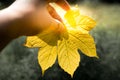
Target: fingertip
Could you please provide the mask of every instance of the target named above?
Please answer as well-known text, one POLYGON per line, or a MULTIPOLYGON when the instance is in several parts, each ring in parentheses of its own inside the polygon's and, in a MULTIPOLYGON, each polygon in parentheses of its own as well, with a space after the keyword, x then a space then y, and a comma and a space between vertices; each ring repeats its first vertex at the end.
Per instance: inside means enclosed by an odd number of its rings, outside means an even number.
POLYGON ((66 11, 70 10, 70 6, 68 2, 65 0, 57 0, 55 3, 59 5, 61 7, 66 11))
POLYGON ((57 34, 58 34, 62 33, 65 29, 65 27, 63 23, 62 23, 58 20, 54 19, 54 21, 51 26, 53 29, 54 27, 53 31, 54 29, 57 34))
POLYGON ((49 4, 47 7, 47 9, 50 15, 55 19, 60 20, 58 21, 63 22, 62 19, 53 7, 49 4))
POLYGON ((65 25, 63 23, 56 20, 57 24, 58 22, 57 29, 57 30, 59 34, 65 31, 66 31, 65 25))

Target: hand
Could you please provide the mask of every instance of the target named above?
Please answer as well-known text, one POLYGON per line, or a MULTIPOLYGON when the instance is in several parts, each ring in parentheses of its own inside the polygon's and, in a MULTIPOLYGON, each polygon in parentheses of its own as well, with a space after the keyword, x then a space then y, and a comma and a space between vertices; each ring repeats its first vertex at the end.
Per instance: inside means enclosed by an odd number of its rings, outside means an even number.
MULTIPOLYGON (((15 2, 8 8, 11 14, 13 13, 13 14, 17 16, 17 17, 12 24, 11 27, 9 26, 8 32, 10 31, 9 35, 10 34, 13 38, 15 36, 11 33, 14 32, 14 34, 16 33, 15 37, 18 37, 19 34, 19 36, 24 35, 33 35, 38 33, 42 31, 48 27, 52 24, 53 25, 54 23, 54 27, 58 27, 58 25, 59 23, 62 27, 62 25, 59 21, 63 21, 61 19, 55 10, 52 6, 48 5, 48 3, 42 6, 38 4, 42 4, 43 3, 39 2, 39 0, 18 0, 15 2), (55 20, 56 18, 58 21, 55 20)), ((46 0, 49 1, 57 1, 55 2, 63 8, 63 9, 68 10, 69 8, 69 6, 65 0, 46 0), (68 7, 65 7, 66 6, 68 7)))
MULTIPOLYGON (((48 3, 54 0, 45 0, 47 1, 46 4, 42 4, 42 0, 18 0, 16 1, 9 7, 1 11, 0 12, 0 36, 2 36, 2 39, 0 39, 0 48, 2 48, 7 44, 13 39, 23 35, 33 35, 37 34, 41 32, 52 25, 57 28, 64 29, 64 27, 62 23, 61 24, 62 20, 61 19, 55 10, 52 6, 48 5, 48 3), (1 45, 2 43, 2 47, 1 45)), ((70 9, 68 3, 64 0, 57 0, 57 1, 55 0, 55 1, 58 5, 59 5, 65 10, 66 10, 70 9)))

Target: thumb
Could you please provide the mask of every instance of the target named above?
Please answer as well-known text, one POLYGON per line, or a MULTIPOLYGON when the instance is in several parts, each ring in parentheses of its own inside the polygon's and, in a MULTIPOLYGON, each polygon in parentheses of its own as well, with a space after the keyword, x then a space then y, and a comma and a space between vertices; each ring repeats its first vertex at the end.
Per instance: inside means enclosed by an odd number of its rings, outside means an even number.
POLYGON ((54 28, 55 32, 60 33, 64 31, 65 29, 65 27, 61 18, 56 11, 52 6, 48 4, 47 7, 48 12, 51 18, 50 22, 51 20, 52 22, 50 26, 52 27, 49 27, 53 30, 54 28))
POLYGON ((58 34, 59 34, 63 33, 66 29, 63 23, 62 24, 59 20, 53 19, 52 18, 52 23, 50 25, 49 30, 50 30, 58 34))

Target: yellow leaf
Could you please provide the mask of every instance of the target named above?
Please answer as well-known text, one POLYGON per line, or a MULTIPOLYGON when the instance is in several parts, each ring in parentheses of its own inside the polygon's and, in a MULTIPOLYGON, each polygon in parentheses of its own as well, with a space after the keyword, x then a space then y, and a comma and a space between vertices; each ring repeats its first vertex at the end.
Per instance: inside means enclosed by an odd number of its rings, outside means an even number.
POLYGON ((93 28, 95 28, 93 27, 97 24, 96 23, 94 20, 87 16, 81 15, 80 16, 80 12, 77 10, 79 9, 75 10, 70 10, 64 15, 66 16, 64 16, 67 21, 68 22, 64 24, 70 25, 70 27, 77 28, 78 29, 79 28, 83 28, 83 30, 89 31, 93 28))
POLYGON ((96 51, 96 47, 95 46, 94 39, 90 36, 92 35, 82 33, 81 31, 77 30, 72 30, 68 31, 70 36, 70 40, 73 42, 75 42, 72 44, 76 45, 77 49, 79 49, 86 55, 90 57, 98 57, 96 51), (74 40, 75 41, 73 41, 73 40, 74 40))
POLYGON ((65 17, 68 22, 72 27, 76 27, 76 23, 77 25, 75 18, 76 16, 77 18, 80 14, 78 9, 74 9, 76 10, 71 10, 67 11, 67 14, 66 12, 65 17))
POLYGON ((76 51, 79 49, 86 55, 90 57, 98 57, 96 53, 96 50, 94 41, 92 37, 88 34, 83 34, 80 30, 72 29, 73 30, 68 30, 69 37, 67 38, 69 39, 64 39, 61 41, 59 41, 58 48, 58 62, 62 69, 64 69, 64 71, 68 72, 72 77, 74 72, 76 70, 79 65, 80 59, 79 53, 76 51))
MULTIPOLYGON (((56 31, 55 33, 53 29, 48 29, 44 31, 39 34, 38 34, 35 36, 29 36, 27 37, 25 46, 30 47, 43 47, 47 45, 48 44, 49 45, 56 46, 57 44, 58 39, 60 39, 60 37, 57 33, 56 35, 56 31)), ((53 27, 54 27, 54 26, 53 25, 53 27)))
POLYGON ((43 46, 47 45, 46 44, 45 42, 41 40, 38 36, 28 36, 26 40, 26 44, 24 45, 30 48, 35 48, 43 46), (42 46, 40 46, 40 45, 41 45, 42 46))
POLYGON ((89 31, 95 27, 96 23, 94 20, 87 16, 81 15, 80 15, 77 17, 76 18, 77 25, 75 26, 79 26, 77 27, 82 28, 88 31, 89 31))
POLYGON ((93 28, 94 28, 94 27, 96 24, 96 22, 92 19, 91 18, 86 16, 80 15, 79 11, 74 12, 76 11, 72 10, 68 11, 65 15, 65 18, 67 22, 66 24, 70 24, 70 23, 69 19, 73 19, 71 20, 76 22, 76 25, 73 25, 76 27, 69 28, 70 26, 68 27, 69 29, 68 30, 68 34, 71 36, 68 38, 73 39, 70 41, 74 40, 76 43, 76 47, 81 50, 84 54, 90 57, 98 57, 96 51, 95 42, 94 44, 94 39, 90 36, 88 32, 93 28), (71 14, 69 13, 72 13, 72 16, 70 16, 71 14))
POLYGON ((63 40, 59 42, 58 49, 58 53, 59 51, 58 56, 58 62, 62 69, 67 72, 72 76, 73 76, 74 72, 77 68, 79 65, 80 60, 80 56, 77 51, 76 45, 72 44, 75 43, 69 40, 70 39, 67 40, 63 39, 63 40))
POLYGON ((77 68, 79 65, 80 60, 80 56, 78 52, 78 48, 79 49, 86 55, 90 57, 98 57, 96 52, 96 48, 95 45, 94 40, 90 34, 89 35, 89 31, 96 25, 96 22, 92 19, 86 16, 81 15, 79 10, 78 8, 74 10, 70 10, 65 14, 64 23, 66 27, 66 31, 63 32, 59 34, 57 34, 53 26, 49 29, 46 30, 39 34, 35 36, 33 36, 27 37, 26 44, 27 47, 40 47, 40 49, 38 55, 38 61, 42 69, 43 74, 45 70, 52 66, 55 62, 57 57, 58 57, 58 62, 61 68, 72 76, 73 76, 74 72, 77 68))
POLYGON ((42 70, 43 75, 45 70, 46 70, 54 64, 56 60, 57 56, 57 47, 56 46, 52 46, 46 45, 45 47, 41 48, 40 49, 38 55, 38 61, 41 66, 42 70))
POLYGON ((40 47, 40 49, 38 53, 38 61, 42 69, 42 71, 43 75, 45 70, 46 70, 54 64, 56 60, 57 56, 57 49, 56 45, 57 47, 57 42, 60 37, 59 37, 53 29, 48 29, 42 32, 43 33, 36 35, 38 36, 31 36, 27 37, 26 45, 24 46, 31 47, 40 47))

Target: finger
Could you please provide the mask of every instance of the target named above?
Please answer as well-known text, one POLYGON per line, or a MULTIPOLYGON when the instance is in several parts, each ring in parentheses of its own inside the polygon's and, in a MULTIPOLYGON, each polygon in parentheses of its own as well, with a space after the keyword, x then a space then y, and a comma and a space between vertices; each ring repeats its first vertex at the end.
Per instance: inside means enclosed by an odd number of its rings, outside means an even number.
MULTIPOLYGON (((64 30, 64 24, 63 26, 62 22, 59 21, 59 20, 52 17, 46 8, 46 7, 42 10, 42 14, 41 11, 36 14, 36 15, 37 16, 33 15, 34 16, 34 20, 32 21, 34 21, 36 26, 39 25, 38 28, 39 30, 40 28, 41 32, 48 29, 56 32, 57 33, 58 32, 59 33, 64 30)), ((33 25, 33 27, 34 27, 34 26, 33 25)))
POLYGON ((67 11, 68 10, 70 10, 70 6, 68 2, 65 0, 57 0, 55 3, 57 4, 62 8, 67 11))
MULTIPOLYGON (((58 33, 58 34, 66 30, 64 24, 60 20, 62 19, 59 16, 56 11, 56 13, 54 13, 54 15, 52 16, 50 15, 50 13, 48 13, 48 15, 46 15, 46 19, 45 19, 47 22, 44 23, 47 24, 47 26, 49 26, 49 29, 55 31, 56 33, 58 33), (53 18, 53 16, 55 16, 57 19, 53 18), (56 16, 55 15, 56 15, 56 16), (57 16, 57 17, 56 17, 57 16), (59 19, 59 20, 58 20, 59 19)), ((50 7, 54 9, 53 7, 50 7)), ((54 10, 55 11, 55 10, 54 10)))
POLYGON ((64 25, 60 22, 59 21, 54 19, 50 26, 50 30, 53 30, 55 33, 60 34, 64 32, 65 30, 66 32, 66 29, 64 25))
POLYGON ((61 18, 56 11, 52 6, 48 4, 47 8, 50 15, 55 19, 60 20, 58 21, 63 22, 61 18))

